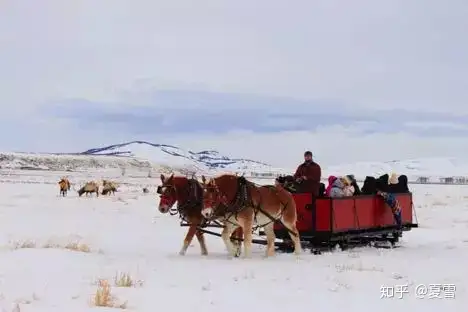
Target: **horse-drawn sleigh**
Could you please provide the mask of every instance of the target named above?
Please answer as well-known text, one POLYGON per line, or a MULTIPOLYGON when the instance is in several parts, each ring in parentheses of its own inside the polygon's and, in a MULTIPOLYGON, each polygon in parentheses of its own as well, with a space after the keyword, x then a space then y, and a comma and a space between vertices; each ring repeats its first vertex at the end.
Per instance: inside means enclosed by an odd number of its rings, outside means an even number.
POLYGON ((363 195, 339 198, 315 197, 308 193, 290 193, 282 184, 270 185, 258 185, 239 176, 227 174, 208 180, 203 177, 201 183, 197 179, 178 176, 161 177, 162 185, 157 188, 161 198, 159 208, 162 213, 179 213, 182 219, 181 226, 189 226, 180 254, 185 253, 194 236, 198 238, 203 255, 208 254, 203 234, 209 234, 222 237, 229 252, 236 256, 240 255, 240 242, 244 241, 244 252, 248 255, 251 243, 267 246, 267 256, 273 255, 275 245, 279 251, 295 250, 298 254, 304 248, 316 253, 333 248, 338 245, 343 248, 366 245, 374 245, 378 242, 387 241, 392 247, 398 242, 403 232, 418 226, 413 220, 413 205, 411 193, 394 194, 401 205, 401 224, 396 224, 391 210, 379 195, 363 195), (260 239, 252 239, 253 227, 263 227, 264 231, 259 232, 260 239), (222 234, 206 229, 210 227, 224 228, 222 234), (177 209, 172 208, 177 201, 177 209))

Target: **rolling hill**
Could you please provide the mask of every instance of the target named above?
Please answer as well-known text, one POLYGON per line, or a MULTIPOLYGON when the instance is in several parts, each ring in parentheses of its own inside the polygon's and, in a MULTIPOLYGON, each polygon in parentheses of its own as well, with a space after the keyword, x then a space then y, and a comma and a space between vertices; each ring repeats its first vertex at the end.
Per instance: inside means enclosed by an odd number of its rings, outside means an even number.
MULTIPOLYGON (((75 153, 44 153, 40 154, 28 153, 0 153, 0 168, 5 169, 66 170, 70 171, 77 170, 113 168, 124 168, 141 171, 170 171, 206 173, 229 172, 236 172, 250 175, 270 177, 275 175, 292 173, 290 169, 275 168, 265 163, 245 158, 234 158, 224 155, 213 149, 201 151, 193 151, 166 144, 159 144, 143 141, 134 141, 124 143, 105 146, 75 153)), ((330 175, 354 174, 358 179, 364 179, 366 175, 378 176, 382 174, 394 172, 407 175, 410 180, 415 181, 420 177, 426 177, 433 182, 438 182, 441 177, 468 177, 468 161, 462 159, 452 158, 432 158, 402 160, 363 162, 330 166, 322 166, 322 178, 326 179, 330 175)))
POLYGON ((192 168, 202 170, 218 169, 240 171, 244 170, 261 171, 270 171, 275 169, 272 166, 258 161, 242 158, 231 158, 221 154, 215 150, 207 150, 195 152, 189 150, 185 150, 177 146, 164 144, 157 144, 144 141, 134 141, 125 143, 111 145, 99 148, 93 148, 78 154, 93 156, 99 155, 131 157, 148 160, 157 163, 172 166, 179 166, 192 168))

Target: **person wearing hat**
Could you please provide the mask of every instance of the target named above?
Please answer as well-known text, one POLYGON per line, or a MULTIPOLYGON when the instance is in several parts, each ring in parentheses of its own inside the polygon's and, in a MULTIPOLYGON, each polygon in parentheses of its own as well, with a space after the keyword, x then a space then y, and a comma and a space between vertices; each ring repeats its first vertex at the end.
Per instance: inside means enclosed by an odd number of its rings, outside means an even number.
POLYGON ((304 154, 304 162, 299 165, 293 177, 301 186, 301 192, 311 192, 315 197, 319 195, 320 184, 321 178, 321 168, 318 164, 313 161, 312 156, 313 156, 311 151, 306 151, 304 154))

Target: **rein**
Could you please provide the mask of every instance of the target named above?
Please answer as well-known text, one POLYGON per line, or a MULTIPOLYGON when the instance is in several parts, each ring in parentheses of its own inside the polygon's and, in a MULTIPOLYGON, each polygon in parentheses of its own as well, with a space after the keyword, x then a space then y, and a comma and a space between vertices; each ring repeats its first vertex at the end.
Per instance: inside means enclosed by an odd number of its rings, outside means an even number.
POLYGON ((177 207, 171 207, 168 213, 172 216, 179 214, 182 219, 184 219, 188 209, 193 208, 201 203, 199 193, 197 187, 197 181, 192 179, 187 179, 189 186, 187 190, 187 200, 183 201, 183 204, 177 197, 177 188, 173 185, 162 186, 158 186, 157 193, 163 196, 162 192, 162 188, 164 187, 173 189, 176 195, 175 195, 177 202, 177 207))
POLYGON ((229 217, 240 212, 246 205, 249 200, 248 196, 248 192, 247 185, 241 185, 240 186, 238 182, 237 187, 238 187, 233 199, 229 203, 228 198, 225 194, 221 192, 217 185, 206 186, 206 189, 211 189, 213 193, 215 193, 219 199, 219 204, 215 205, 216 200, 212 200, 212 205, 214 208, 214 215, 217 216, 216 211, 223 210, 231 215, 229 217), (245 187, 245 192, 238 188, 240 187, 245 187))
MULTIPOLYGON (((259 224, 252 229, 254 231, 271 223, 278 222, 290 233, 295 236, 298 234, 287 228, 281 220, 281 217, 288 206, 288 203, 284 203, 280 201, 282 207, 278 217, 276 218, 264 210, 262 207, 263 198, 258 188, 265 187, 246 180, 245 185, 241 185, 238 181, 236 194, 231 203, 227 203, 227 196, 220 191, 217 185, 205 186, 208 189, 210 189, 217 193, 217 196, 221 198, 221 200, 214 209, 214 219, 217 216, 216 211, 224 207, 225 214, 223 217, 226 222, 235 223, 229 220, 233 215, 237 221, 237 216, 249 203, 254 210, 254 219, 257 219, 258 212, 264 214, 271 221, 261 225, 259 224), (254 205, 253 201, 249 197, 248 192, 251 191, 247 188, 249 183, 256 187, 260 200, 258 204, 254 205), (245 187, 245 193, 239 188, 245 187), (222 199, 226 199, 223 203, 222 199), (250 201, 250 203, 246 202, 250 201)), ((213 207, 215 201, 213 201, 213 207)))

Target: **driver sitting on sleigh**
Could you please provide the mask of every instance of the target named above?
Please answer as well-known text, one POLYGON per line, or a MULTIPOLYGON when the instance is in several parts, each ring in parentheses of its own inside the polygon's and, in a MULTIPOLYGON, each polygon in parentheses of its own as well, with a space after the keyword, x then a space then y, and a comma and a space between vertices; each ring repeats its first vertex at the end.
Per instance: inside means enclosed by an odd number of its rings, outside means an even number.
POLYGON ((312 156, 313 156, 311 151, 306 151, 304 154, 304 162, 298 166, 297 170, 293 176, 295 180, 300 186, 302 192, 306 192, 311 193, 315 196, 319 195, 320 184, 321 178, 321 167, 317 163, 313 161, 312 156))

